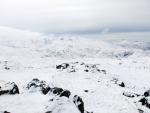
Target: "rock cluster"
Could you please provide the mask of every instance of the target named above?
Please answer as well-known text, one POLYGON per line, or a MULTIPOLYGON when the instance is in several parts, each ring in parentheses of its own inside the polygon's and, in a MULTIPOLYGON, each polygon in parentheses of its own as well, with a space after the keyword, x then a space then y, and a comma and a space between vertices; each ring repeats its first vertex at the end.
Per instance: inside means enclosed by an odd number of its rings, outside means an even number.
MULTIPOLYGON (((74 113, 91 113, 86 111, 85 111, 84 107, 84 103, 81 97, 77 95, 72 95, 70 91, 62 88, 56 87, 50 87, 49 84, 46 83, 46 81, 43 81, 36 78, 35 78, 29 82, 25 87, 26 90, 30 93, 35 93, 40 92, 42 94, 46 95, 50 97, 49 102, 48 108, 46 113, 59 113, 57 112, 66 109, 73 110, 78 111, 74 113)), ((13 82, 6 82, 2 81, 1 83, 0 81, 0 96, 5 95, 12 95, 19 94, 19 89, 17 85, 13 82)), ((0 111, 0 113, 9 113, 11 112, 5 111, 0 111)), ((69 112, 71 112, 70 110, 69 112)), ((63 111, 62 113, 64 113, 63 111)))
POLYGON ((99 64, 86 64, 83 62, 71 62, 69 63, 63 63, 59 65, 56 65, 56 69, 62 71, 66 71, 71 73, 72 72, 82 71, 86 72, 95 73, 102 73, 106 74, 106 70, 105 69, 101 69, 99 68, 99 64))
POLYGON ((131 92, 123 92, 123 95, 127 97, 132 98, 140 96, 141 95, 131 92))
POLYGON ((1 81, 0 84, 0 95, 4 95, 9 94, 10 95, 19 94, 19 89, 17 85, 13 82, 7 82, 1 81))
MULTIPOLYGON (((44 81, 40 81, 40 80, 36 78, 37 79, 34 79, 28 83, 26 87, 29 92, 36 92, 38 91, 45 95, 46 94, 50 95, 54 95, 57 96, 57 100, 60 100, 60 98, 65 97, 69 100, 69 98, 71 94, 72 93, 68 90, 57 87, 51 87, 44 81)), ((84 103, 82 99, 82 98, 77 95, 75 95, 72 100, 75 105, 81 113, 84 113, 84 103)), ((54 99, 51 99, 51 101, 54 101, 54 99)), ((49 112, 51 111, 47 111, 47 113, 49 112)))
POLYGON ((145 106, 150 109, 150 90, 148 90, 144 92, 143 97, 138 101, 144 106, 145 106))
POLYGON ((125 83, 121 81, 117 78, 114 78, 110 81, 113 82, 115 84, 116 84, 121 87, 125 87, 125 83))

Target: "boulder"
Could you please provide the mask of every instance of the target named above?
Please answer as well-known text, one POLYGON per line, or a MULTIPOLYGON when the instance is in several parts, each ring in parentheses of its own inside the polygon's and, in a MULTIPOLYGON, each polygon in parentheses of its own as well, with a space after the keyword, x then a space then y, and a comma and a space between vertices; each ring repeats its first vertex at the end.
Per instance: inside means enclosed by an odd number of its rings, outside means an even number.
POLYGON ((30 82, 28 83, 26 88, 31 92, 34 92, 39 91, 43 93, 44 94, 46 94, 52 89, 48 86, 50 85, 46 85, 48 84, 44 81, 42 81, 36 78, 35 78, 30 82))
POLYGON ((124 82, 120 82, 122 83, 118 84, 120 87, 125 87, 125 83, 124 82))
POLYGON ((64 96, 65 97, 69 98, 69 97, 71 94, 72 93, 68 90, 64 90, 60 95, 60 97, 64 96))
POLYGON ((55 95, 59 95, 61 98, 63 96, 69 98, 69 97, 71 94, 72 93, 68 90, 63 89, 61 88, 55 87, 51 89, 50 92, 51 93, 53 93, 55 95))
POLYGON ((82 98, 77 95, 76 94, 73 98, 73 101, 74 103, 81 113, 84 113, 84 103, 82 99, 82 98))
POLYGON ((17 85, 13 82, 0 82, 0 95, 8 94, 12 95, 19 94, 19 89, 17 85))
POLYGON ((145 98, 142 98, 138 101, 141 102, 142 105, 145 106, 150 109, 150 100, 144 97, 145 98))
POLYGON ((69 65, 68 63, 63 63, 61 64, 56 66, 56 69, 66 69, 70 66, 69 65))
POLYGON ((144 92, 144 96, 146 97, 150 96, 150 90, 148 90, 144 92))

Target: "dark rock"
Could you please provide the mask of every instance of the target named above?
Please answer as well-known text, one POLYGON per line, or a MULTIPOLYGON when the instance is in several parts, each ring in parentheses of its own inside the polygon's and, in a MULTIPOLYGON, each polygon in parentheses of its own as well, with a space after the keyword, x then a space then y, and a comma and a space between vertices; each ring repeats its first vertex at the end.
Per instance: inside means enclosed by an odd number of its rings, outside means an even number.
POLYGON ((62 88, 55 87, 53 88, 49 91, 56 95, 59 95, 61 98, 63 96, 69 98, 69 97, 71 94, 71 92, 67 90, 62 89, 62 88))
POLYGON ((56 68, 57 69, 61 69, 63 67, 61 65, 57 65, 56 68))
POLYGON ((138 109, 139 113, 144 113, 144 111, 140 109, 138 109))
POLYGON ((84 92, 90 92, 88 90, 84 90, 84 92))
POLYGON ((36 78, 34 79, 30 82, 28 83, 26 88, 29 90, 31 90, 31 88, 38 89, 39 89, 39 92, 40 90, 43 94, 47 94, 51 89, 47 84, 45 81, 40 81, 40 80, 36 78))
POLYGON ((84 113, 92 113, 94 112, 84 111, 84 113))
POLYGON ((106 74, 106 70, 101 70, 101 73, 102 71, 105 75, 106 74))
POLYGON ((63 89, 61 88, 55 87, 50 90, 53 94, 60 95, 63 91, 63 89))
POLYGON ((12 90, 10 90, 10 94, 19 94, 19 89, 17 85, 13 82, 14 83, 11 83, 13 86, 12 90))
POLYGON ((2 82, 0 85, 1 85, 0 88, 0 95, 8 94, 12 95, 17 94, 19 94, 19 89, 17 85, 13 82, 7 82, 9 83, 2 82))
POLYGON ((73 97, 73 101, 81 113, 84 113, 84 103, 81 97, 80 97, 76 95, 73 97))
POLYGON ((145 96, 138 101, 144 106, 150 109, 150 97, 149 99, 150 94, 150 90, 146 90, 148 91, 145 91, 143 96, 145 96))
POLYGON ((100 82, 100 80, 96 81, 99 82, 100 82))
POLYGON ((144 92, 144 96, 146 97, 150 96, 150 90, 146 90, 148 91, 144 92))
POLYGON ((9 113, 11 112, 5 111, 3 112, 5 113, 9 113))
POLYGON ((88 72, 90 71, 86 69, 86 70, 83 71, 88 72))
POLYGON ((9 90, 2 90, 1 92, 0 90, 0 95, 9 94, 9 90))
POLYGON ((60 97, 64 96, 68 98, 69 98, 69 97, 71 94, 71 92, 67 90, 64 90, 60 95, 60 97))
POLYGON ((51 89, 48 85, 46 88, 42 88, 42 93, 46 95, 51 89))
POLYGON ((122 81, 119 85, 121 87, 125 87, 125 85, 122 81))
POLYGON ((88 72, 93 72, 91 73, 101 72, 100 69, 99 70, 96 64, 86 64, 85 66, 85 70, 83 71, 88 72))
POLYGON ((70 66, 69 65, 68 63, 64 63, 60 65, 58 65, 57 64, 56 69, 66 69, 70 66))
POLYGON ((84 65, 86 63, 83 62, 79 65, 84 65))
POLYGON ((115 84, 117 84, 119 80, 117 79, 119 78, 114 78, 110 81, 113 82, 115 84))
POLYGON ((4 67, 5 70, 10 70, 10 68, 8 67, 4 67))
POLYGON ((69 69, 71 70, 67 72, 71 72, 69 73, 74 72, 75 72, 77 71, 73 68, 71 69, 69 69))
POLYGON ((47 113, 52 113, 52 111, 46 111, 48 112, 44 112, 47 113))
POLYGON ((147 103, 147 99, 145 98, 143 98, 138 101, 142 103, 142 105, 146 105, 147 103))
POLYGON ((71 95, 70 91, 62 89, 63 88, 53 87, 55 88, 50 88, 45 81, 41 81, 38 79, 33 79, 32 81, 28 83, 26 88, 29 90, 31 90, 31 92, 33 88, 36 90, 33 90, 34 91, 40 91, 45 95, 49 93, 47 92, 53 93, 55 95, 59 95, 60 97, 64 96, 68 98, 69 98, 70 94, 71 95))
POLYGON ((123 92, 123 95, 130 98, 138 97, 140 95, 138 94, 133 93, 129 92, 123 92))
POLYGON ((86 64, 82 62, 81 63, 77 62, 71 62, 69 63, 63 63, 59 65, 56 65, 56 69, 63 71, 66 71, 70 73, 72 72, 76 72, 81 68, 82 70, 81 66, 82 67, 85 69, 81 71, 87 72, 96 73, 98 72, 98 73, 102 72, 102 73, 106 74, 106 70, 100 70, 97 66, 97 64, 86 64))

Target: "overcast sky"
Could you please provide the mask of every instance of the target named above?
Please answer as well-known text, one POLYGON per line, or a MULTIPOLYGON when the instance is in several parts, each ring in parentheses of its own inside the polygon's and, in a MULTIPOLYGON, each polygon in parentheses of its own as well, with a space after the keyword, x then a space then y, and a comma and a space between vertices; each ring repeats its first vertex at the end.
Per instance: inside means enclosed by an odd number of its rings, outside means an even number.
POLYGON ((110 31, 117 32, 150 31, 150 0, 0 0, 0 26, 8 26, 31 31, 35 31, 45 33, 89 33, 106 32, 110 31))

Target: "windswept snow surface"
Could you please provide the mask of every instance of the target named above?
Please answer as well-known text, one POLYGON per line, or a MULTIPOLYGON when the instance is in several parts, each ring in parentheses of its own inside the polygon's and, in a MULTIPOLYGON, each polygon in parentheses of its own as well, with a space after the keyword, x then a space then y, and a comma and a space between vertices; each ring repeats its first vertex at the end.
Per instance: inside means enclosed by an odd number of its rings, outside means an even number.
POLYGON ((0 112, 7 111, 11 113, 45 113, 47 109, 53 108, 52 113, 80 113, 73 103, 68 102, 64 97, 54 103, 50 103, 49 101, 51 97, 48 95, 43 95, 39 93, 30 93, 26 91, 24 87, 34 78, 37 78, 45 81, 53 86, 60 87, 68 90, 74 95, 79 95, 83 100, 85 106, 85 110, 95 113, 150 113, 150 109, 146 107, 141 105, 138 101, 141 97, 130 98, 123 95, 124 92, 129 92, 141 95, 143 95, 144 91, 150 89, 150 41, 132 41, 128 38, 127 40, 114 41, 98 39, 94 39, 84 38, 79 36, 59 35, 58 36, 54 35, 45 36, 39 33, 35 33, 13 29, 5 27, 0 27, 0 81, 15 82, 18 86, 21 94, 13 95, 0 95, 0 112), (59 65, 63 63, 69 63, 67 64, 78 62, 78 64, 74 67, 76 72, 68 72, 67 69, 60 70, 56 69, 56 65, 59 65), (86 72, 83 66, 81 66, 82 62, 89 65, 97 65, 98 68, 106 71, 106 73, 98 72, 86 72), (119 85, 122 81, 125 85, 125 87, 122 87, 119 85), (118 83, 115 83, 114 80, 118 80, 118 83))

